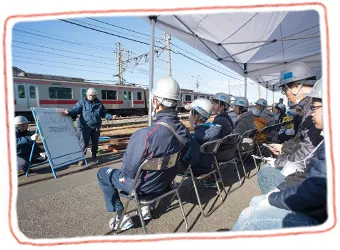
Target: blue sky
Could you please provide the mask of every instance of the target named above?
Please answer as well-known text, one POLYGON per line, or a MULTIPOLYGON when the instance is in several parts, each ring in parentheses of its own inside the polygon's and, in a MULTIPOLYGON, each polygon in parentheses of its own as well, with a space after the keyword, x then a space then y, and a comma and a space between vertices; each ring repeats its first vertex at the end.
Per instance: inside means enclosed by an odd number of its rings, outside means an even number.
MULTIPOLYGON (((52 20, 17 23, 13 28, 12 51, 13 65, 27 72, 85 78, 83 79, 111 83, 119 78, 114 76, 118 73, 116 58, 116 42, 120 43, 122 48, 130 53, 130 59, 149 52, 150 46, 142 43, 150 43, 150 23, 138 17, 90 17, 86 18, 66 19, 66 20, 121 36, 140 41, 140 43, 77 26, 58 20, 52 20), (122 27, 130 30, 125 30, 118 27, 122 27)), ((232 78, 214 71, 175 53, 171 53, 172 65, 172 75, 179 83, 181 88, 196 89, 196 74, 199 74, 199 91, 213 94, 220 91, 228 93, 228 81, 230 85, 230 93, 236 96, 244 95, 244 79, 221 64, 172 36, 171 41, 171 48, 192 57, 191 53, 200 57, 196 59, 234 77, 232 78)), ((143 59, 134 68, 132 63, 126 64, 126 70, 123 75, 125 80, 130 83, 134 83, 138 85, 147 86, 149 81, 149 64, 143 59)), ((168 58, 167 51, 163 51, 155 62, 155 79, 168 75, 167 62, 168 58)), ((256 101, 259 97, 258 84, 248 84, 248 92, 247 96, 250 102, 256 101)), ((156 28, 156 45, 164 48, 164 32, 156 28)), ((262 98, 266 98, 266 90, 260 86, 260 94, 262 98)), ((268 91, 268 103, 271 104, 273 100, 271 91, 268 91)), ((281 95, 280 93, 275 93, 274 101, 277 102, 281 95)), ((128 52, 123 56, 128 59, 128 52)))

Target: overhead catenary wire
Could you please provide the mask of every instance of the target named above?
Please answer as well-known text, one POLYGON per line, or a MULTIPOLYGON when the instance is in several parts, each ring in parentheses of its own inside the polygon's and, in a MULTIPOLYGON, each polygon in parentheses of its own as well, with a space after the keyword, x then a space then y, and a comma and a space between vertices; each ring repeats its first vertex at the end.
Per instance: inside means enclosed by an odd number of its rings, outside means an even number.
MULTIPOLYGON (((132 39, 122 36, 108 32, 94 28, 79 24, 69 21, 62 19, 58 19, 61 21, 74 25, 88 29, 103 33, 114 36, 124 39, 136 42, 142 44, 146 45, 150 45, 150 44, 145 42, 134 39, 132 39)), ((239 79, 235 77, 220 71, 215 69, 210 66, 207 65, 200 62, 195 59, 183 54, 183 53, 171 50, 173 53, 184 56, 185 58, 189 59, 210 69, 219 73, 227 76, 236 80, 243 81, 243 79, 239 79)), ((158 46, 154 46, 159 48, 161 48, 158 46)))
POLYGON ((75 51, 64 50, 60 49, 47 46, 42 45, 38 45, 30 43, 20 41, 12 40, 13 42, 20 43, 28 45, 30 45, 43 48, 51 49, 64 52, 72 53, 80 55, 84 55, 88 56, 95 57, 102 59, 110 60, 114 60, 114 58, 109 58, 96 55, 83 53, 75 51))
MULTIPOLYGON (((42 51, 29 48, 22 47, 14 45, 12 45, 12 47, 27 50, 38 52, 48 54, 60 56, 70 58, 78 60, 85 60, 85 59, 86 58, 82 58, 76 57, 68 56, 61 54, 54 53, 50 52, 42 51)), ((110 64, 99 61, 88 59, 86 59, 87 61, 91 61, 96 63, 108 65, 113 65, 111 64, 110 64)))

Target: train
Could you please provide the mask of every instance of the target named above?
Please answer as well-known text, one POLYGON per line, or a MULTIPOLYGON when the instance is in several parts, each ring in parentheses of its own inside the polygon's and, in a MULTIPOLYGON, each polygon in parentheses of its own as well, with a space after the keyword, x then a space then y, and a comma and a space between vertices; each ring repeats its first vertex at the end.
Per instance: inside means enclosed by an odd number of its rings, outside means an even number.
MULTIPOLYGON (((30 107, 71 109, 79 100, 85 97, 87 89, 91 87, 97 89, 97 97, 104 105, 108 113, 119 116, 140 116, 148 114, 148 103, 149 93, 148 89, 134 85, 128 85, 108 84, 89 82, 84 79, 80 78, 69 77, 30 73, 14 68, 13 73, 14 100, 15 110, 15 115, 25 115, 29 120, 33 119, 30 107)), ((184 111, 184 105, 189 103, 198 98, 206 98, 211 100, 213 96, 212 94, 197 92, 187 89, 181 89, 181 100, 178 104, 177 109, 180 113, 184 111)))

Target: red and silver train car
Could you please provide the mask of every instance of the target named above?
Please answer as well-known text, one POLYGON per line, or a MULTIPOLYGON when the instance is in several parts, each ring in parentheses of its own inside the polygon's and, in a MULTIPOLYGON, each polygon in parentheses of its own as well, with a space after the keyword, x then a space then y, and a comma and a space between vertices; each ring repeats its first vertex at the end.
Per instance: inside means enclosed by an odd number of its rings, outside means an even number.
POLYGON ((194 100, 198 98, 205 98, 211 101, 214 95, 210 94, 203 93, 199 92, 194 92, 193 90, 183 89, 181 91, 181 100, 178 105, 178 111, 183 112, 185 112, 184 106, 187 104, 191 103, 194 100))
MULTIPOLYGON (((80 78, 65 77, 39 74, 27 73, 22 71, 18 72, 13 71, 14 98, 15 108, 15 115, 25 115, 28 119, 32 120, 31 107, 56 108, 70 109, 76 104, 78 100, 82 99, 86 94, 87 89, 91 87, 97 89, 97 97, 104 105, 108 112, 112 114, 125 116, 132 115, 143 115, 147 114, 148 100, 148 89, 137 87, 130 85, 113 85, 88 82, 80 78)), ((198 98, 206 98, 211 100, 214 95, 201 93, 183 89, 181 93, 182 102, 181 100, 178 105, 178 111, 184 111, 184 105, 189 103, 198 98)))
POLYGON ((77 101, 83 98, 86 94, 87 89, 91 87, 97 89, 97 96, 101 101, 109 113, 120 115, 143 115, 147 113, 146 106, 145 89, 140 87, 120 85, 99 84, 86 82, 82 79, 78 78, 74 78, 51 76, 25 73, 25 76, 17 76, 13 77, 15 110, 17 116, 19 114, 31 116, 31 107, 54 108, 61 108, 70 109, 75 105, 77 101))

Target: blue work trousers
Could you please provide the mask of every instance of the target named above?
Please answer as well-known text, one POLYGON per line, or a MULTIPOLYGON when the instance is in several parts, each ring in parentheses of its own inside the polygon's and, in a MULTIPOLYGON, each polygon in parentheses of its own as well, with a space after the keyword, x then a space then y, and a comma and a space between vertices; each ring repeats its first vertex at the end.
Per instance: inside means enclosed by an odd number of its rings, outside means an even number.
POLYGON ((269 205, 259 205, 262 200, 267 198, 264 195, 253 197, 250 203, 250 207, 243 210, 231 231, 253 231, 273 229, 277 229, 297 227, 315 226, 320 224, 319 222, 312 218, 302 213, 292 211, 279 208, 269 205))
POLYGON ((98 170, 97 177, 100 187, 103 192, 106 208, 108 212, 117 212, 123 210, 123 205, 120 199, 118 190, 124 191, 128 193, 130 192, 131 187, 125 183, 123 173, 118 169, 116 169, 105 167, 98 170))
POLYGON ((98 149, 98 144, 100 133, 100 128, 94 128, 86 127, 88 128, 81 127, 77 127, 77 132, 81 147, 84 153, 85 156, 86 154, 87 147, 91 138, 92 147, 91 148, 92 153, 92 157, 94 157, 97 155, 98 149))

